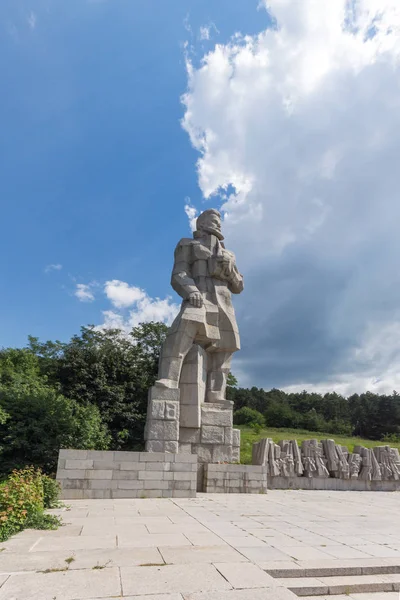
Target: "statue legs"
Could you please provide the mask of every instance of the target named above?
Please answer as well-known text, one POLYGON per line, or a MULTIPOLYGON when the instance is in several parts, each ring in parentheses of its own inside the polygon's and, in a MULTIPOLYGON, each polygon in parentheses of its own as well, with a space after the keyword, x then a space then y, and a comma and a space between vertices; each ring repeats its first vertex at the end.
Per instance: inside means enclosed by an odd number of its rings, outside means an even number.
POLYGON ((227 379, 230 369, 232 356, 232 352, 214 351, 212 352, 207 352, 207 369, 208 373, 207 378, 206 401, 209 402, 217 402, 226 399, 225 395, 226 391, 227 379))
MULTIPOLYGON (((199 329, 199 323, 185 320, 179 320, 179 322, 173 324, 163 346, 160 358, 158 378, 156 385, 164 387, 177 389, 179 386, 179 381, 184 360, 196 339, 199 329)), ((232 352, 219 351, 214 349, 208 352, 206 347, 207 357, 207 377, 206 402, 214 402, 225 400, 226 385, 231 363, 232 352)))
POLYGON ((179 381, 183 363, 186 356, 193 344, 199 327, 200 323, 181 319, 178 315, 169 332, 163 345, 160 357, 157 385, 164 387, 177 389, 179 386, 179 381))

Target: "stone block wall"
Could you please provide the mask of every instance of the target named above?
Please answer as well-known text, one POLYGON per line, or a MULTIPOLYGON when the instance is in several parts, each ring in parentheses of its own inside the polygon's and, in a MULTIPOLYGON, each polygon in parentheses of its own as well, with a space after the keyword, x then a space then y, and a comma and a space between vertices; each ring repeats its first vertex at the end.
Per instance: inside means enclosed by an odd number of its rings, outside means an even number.
POLYGON ((204 491, 210 493, 250 493, 254 494, 267 492, 267 468, 262 466, 226 464, 204 464, 204 491))
POLYGON ((149 452, 132 452, 76 450, 60 449, 57 473, 57 479, 61 485, 63 499, 92 499, 125 498, 178 497, 195 497, 197 482, 197 455, 149 452))
POLYGON ((197 428, 191 428, 187 427, 181 422, 179 433, 179 453, 196 454, 200 463, 240 462, 240 430, 233 429, 233 403, 229 401, 222 401, 217 403, 204 403, 200 406, 201 414, 201 427, 197 428))

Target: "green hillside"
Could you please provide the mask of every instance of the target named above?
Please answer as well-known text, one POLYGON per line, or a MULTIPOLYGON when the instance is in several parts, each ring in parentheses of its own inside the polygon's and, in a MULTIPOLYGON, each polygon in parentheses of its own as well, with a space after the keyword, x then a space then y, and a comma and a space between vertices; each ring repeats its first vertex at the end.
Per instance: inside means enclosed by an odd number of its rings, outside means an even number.
MULTIPOLYGON (((276 444, 280 440, 287 440, 296 439, 300 445, 303 440, 312 439, 334 439, 336 443, 346 447, 352 452, 355 445, 362 445, 369 448, 385 444, 385 442, 368 440, 356 437, 348 437, 340 435, 323 433, 296 429, 276 428, 263 428, 260 432, 256 432, 251 428, 240 425, 241 433, 241 463, 246 464, 251 464, 252 456, 252 444, 264 438, 272 438, 276 444)), ((390 442, 389 445, 400 449, 400 442, 390 442)))

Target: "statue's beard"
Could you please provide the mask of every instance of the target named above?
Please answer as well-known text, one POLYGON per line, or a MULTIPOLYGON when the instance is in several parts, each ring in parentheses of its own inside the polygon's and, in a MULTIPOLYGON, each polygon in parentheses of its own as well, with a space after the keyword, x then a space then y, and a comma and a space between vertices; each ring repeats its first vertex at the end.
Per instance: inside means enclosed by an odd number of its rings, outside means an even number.
POLYGON ((203 232, 208 234, 215 235, 219 240, 223 240, 224 238, 220 229, 211 227, 203 227, 202 230, 203 232))

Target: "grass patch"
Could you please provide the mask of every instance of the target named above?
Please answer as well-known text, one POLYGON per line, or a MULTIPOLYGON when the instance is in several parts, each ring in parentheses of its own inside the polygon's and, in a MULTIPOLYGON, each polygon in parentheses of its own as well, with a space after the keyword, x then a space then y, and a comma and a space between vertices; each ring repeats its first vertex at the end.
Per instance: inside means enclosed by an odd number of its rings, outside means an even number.
MULTIPOLYGON (((347 447, 351 453, 356 445, 361 445, 370 448, 377 446, 386 445, 381 441, 376 441, 353 437, 345 436, 338 434, 331 434, 297 429, 281 428, 264 428, 257 432, 253 429, 245 426, 239 426, 241 433, 241 464, 251 464, 252 458, 252 444, 264 438, 272 438, 276 444, 281 440, 289 440, 296 439, 300 445, 303 440, 314 439, 320 440, 323 439, 333 439, 338 444, 347 447)), ((390 447, 395 447, 400 449, 400 442, 390 442, 390 447)))

